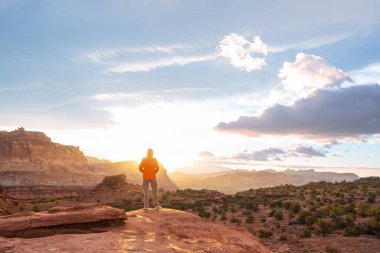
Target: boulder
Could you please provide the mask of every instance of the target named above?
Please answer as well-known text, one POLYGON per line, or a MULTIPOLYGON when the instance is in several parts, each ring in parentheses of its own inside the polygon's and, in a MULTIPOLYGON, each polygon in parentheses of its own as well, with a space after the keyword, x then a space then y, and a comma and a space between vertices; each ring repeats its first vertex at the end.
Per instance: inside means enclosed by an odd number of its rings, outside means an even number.
POLYGON ((117 186, 122 184, 125 183, 126 179, 126 175, 122 174, 118 175, 110 176, 106 176, 103 180, 102 184, 106 186, 117 186))
POLYGON ((36 212, 27 212, 11 215, 4 216, 0 217, 0 236, 9 237, 37 237, 56 234, 69 233, 88 233, 96 231, 100 231, 93 228, 104 228, 113 225, 123 224, 126 217, 125 213, 123 210, 100 204, 92 203, 79 203, 77 204, 67 204, 51 208, 48 211, 35 213, 36 212))

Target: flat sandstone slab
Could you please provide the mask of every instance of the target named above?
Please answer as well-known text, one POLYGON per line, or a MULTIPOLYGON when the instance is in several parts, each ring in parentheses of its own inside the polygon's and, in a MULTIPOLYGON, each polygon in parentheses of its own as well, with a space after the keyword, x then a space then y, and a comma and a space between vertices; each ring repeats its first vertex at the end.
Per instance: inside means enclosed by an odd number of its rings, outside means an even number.
POLYGON ((128 220, 124 225, 112 228, 111 230, 103 233, 79 234, 64 234, 30 239, 14 238, 0 238, 0 252, 23 252, 27 253, 38 252, 79 252, 83 253, 92 252, 152 252, 163 253, 180 252, 184 253, 203 252, 219 253, 223 252, 234 253, 269 253, 270 251, 261 244, 258 239, 245 230, 236 227, 218 224, 202 219, 195 215, 185 212, 168 209, 163 209, 159 211, 151 210, 144 212, 140 210, 127 213, 128 220))
POLYGON ((105 205, 90 203, 79 203, 77 204, 69 204, 63 205, 49 209, 48 211, 35 213, 33 212, 26 212, 13 215, 4 216, 0 217, 0 236, 11 237, 17 236, 20 234, 24 234, 25 231, 32 231, 35 229, 45 229, 69 226, 75 225, 108 221, 122 221, 126 219, 125 211, 105 205))

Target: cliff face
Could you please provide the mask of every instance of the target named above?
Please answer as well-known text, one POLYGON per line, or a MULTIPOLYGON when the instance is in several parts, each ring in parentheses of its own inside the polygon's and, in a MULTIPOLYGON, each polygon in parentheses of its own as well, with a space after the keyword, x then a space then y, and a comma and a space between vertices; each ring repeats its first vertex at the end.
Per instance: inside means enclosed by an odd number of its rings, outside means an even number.
MULTIPOLYGON (((49 193, 55 192, 54 187, 70 186, 79 187, 86 187, 97 184, 102 177, 89 177, 90 172, 87 167, 87 162, 85 157, 78 147, 62 145, 52 142, 50 138, 43 133, 39 132, 26 131, 22 128, 10 132, 0 131, 0 171, 1 183, 9 195, 20 197, 31 197, 36 193, 41 192, 42 195, 46 196, 46 186, 49 186, 49 193), (32 185, 34 190, 30 191, 32 185)), ((62 193, 62 188, 57 190, 62 193)), ((68 192, 73 192, 71 188, 68 192)))
MULTIPOLYGON (((0 172, 1 184, 9 195, 20 198, 47 197, 54 197, 76 195, 80 195, 91 189, 101 182, 105 176, 120 174, 126 174, 130 182, 136 184, 141 184, 141 175, 137 168, 137 162, 131 162, 113 163, 92 158, 95 162, 88 163, 86 158, 79 148, 74 146, 63 145, 52 142, 50 138, 41 132, 26 131, 22 128, 10 132, 0 131, 0 172)), ((163 168, 158 175, 160 186, 168 190, 174 190, 177 188, 167 175, 163 168)))
POLYGON ((37 132, 26 131, 22 128, 11 132, 0 132, 0 169, 6 167, 11 163, 17 163, 24 162, 42 165, 56 165, 70 167, 82 168, 87 165, 87 161, 85 157, 78 147, 62 145, 61 144, 53 143, 50 138, 43 133, 37 132))

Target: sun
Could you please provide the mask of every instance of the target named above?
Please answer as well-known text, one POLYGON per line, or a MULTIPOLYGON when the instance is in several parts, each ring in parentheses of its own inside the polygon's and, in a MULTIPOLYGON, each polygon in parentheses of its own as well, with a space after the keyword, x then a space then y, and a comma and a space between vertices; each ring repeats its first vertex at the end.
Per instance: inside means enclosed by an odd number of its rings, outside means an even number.
POLYGON ((104 131, 108 138, 102 138, 100 133, 97 141, 99 148, 99 152, 102 152, 102 156, 115 161, 132 160, 140 162, 142 158, 146 156, 147 149, 152 148, 154 151, 154 155, 161 164, 169 171, 176 169, 189 163, 196 158, 199 151, 199 145, 189 129, 190 124, 167 112, 167 110, 141 110, 136 110, 121 108, 112 110, 113 115, 118 124, 104 131))

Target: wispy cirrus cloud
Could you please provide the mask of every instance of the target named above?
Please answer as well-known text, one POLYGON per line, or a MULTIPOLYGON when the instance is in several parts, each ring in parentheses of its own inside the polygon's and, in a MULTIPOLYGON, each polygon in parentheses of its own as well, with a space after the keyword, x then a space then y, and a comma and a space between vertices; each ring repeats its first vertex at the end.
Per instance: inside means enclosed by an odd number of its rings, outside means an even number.
POLYGON ((180 57, 181 56, 174 57, 161 59, 149 61, 144 61, 126 62, 118 64, 114 66, 110 67, 105 70, 106 73, 114 73, 137 72, 145 72, 153 70, 159 68, 168 67, 174 65, 178 65, 183 66, 192 63, 209 61, 218 58, 218 55, 214 54, 207 55, 194 56, 180 57))
POLYGON ((233 33, 224 37, 215 48, 211 48, 208 52, 204 52, 200 53, 200 48, 190 46, 181 44, 176 44, 165 46, 126 47, 112 48, 89 52, 84 53, 74 58, 74 62, 81 64, 101 64, 106 66, 103 72, 109 74, 118 74, 132 72, 146 72, 161 68, 168 67, 176 65, 181 66, 187 65, 192 63, 212 61, 218 59, 225 61, 240 70, 249 72, 261 69, 266 63, 264 58, 267 54, 267 45, 257 36, 251 41, 239 35, 233 33))
POLYGON ((207 88, 181 88, 177 89, 155 90, 150 90, 138 92, 129 92, 107 93, 98 93, 91 98, 97 101, 108 102, 118 102, 129 101, 129 102, 133 101, 138 102, 149 101, 153 102, 158 99, 161 99, 171 94, 186 93, 184 94, 198 92, 210 91, 213 89, 207 88))
POLYGON ((278 53, 294 49, 308 49, 317 48, 328 45, 337 43, 346 39, 350 38, 356 34, 352 32, 347 32, 349 33, 342 33, 325 36, 319 37, 314 38, 303 41, 285 45, 275 46, 268 46, 268 52, 273 53, 278 53))
POLYGON ((174 45, 162 46, 154 46, 132 47, 124 47, 110 48, 93 51, 84 53, 75 58, 74 61, 78 63, 99 63, 110 64, 109 60, 113 58, 120 57, 124 55, 133 54, 140 54, 144 53, 157 54, 174 54, 179 51, 188 52, 194 49, 192 47, 187 45, 179 44, 172 44, 174 45))

